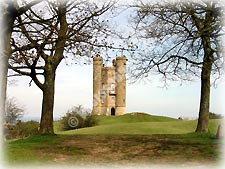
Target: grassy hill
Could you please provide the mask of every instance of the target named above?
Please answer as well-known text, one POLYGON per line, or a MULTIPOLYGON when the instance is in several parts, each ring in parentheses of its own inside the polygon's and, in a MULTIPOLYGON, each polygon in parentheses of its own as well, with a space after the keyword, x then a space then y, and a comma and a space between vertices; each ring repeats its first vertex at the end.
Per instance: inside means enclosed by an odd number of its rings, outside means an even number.
POLYGON ((196 127, 197 120, 187 121, 183 121, 167 117, 154 116, 142 113, 133 113, 120 116, 97 116, 98 122, 97 126, 86 128, 67 131, 60 131, 60 124, 58 120, 54 125, 57 136, 40 136, 38 135, 27 138, 5 142, 5 148, 6 164, 10 165, 14 164, 16 169, 19 164, 23 165, 28 163, 33 165, 54 164, 72 164, 72 167, 79 165, 84 166, 88 164, 92 165, 112 163, 113 164, 159 164, 181 164, 183 165, 187 163, 188 169, 192 165, 212 164, 217 163, 221 156, 221 141, 214 138, 218 124, 223 122, 220 120, 210 120, 210 134, 197 134, 193 133, 196 127))
POLYGON ((176 119, 168 117, 160 116, 155 116, 148 114, 144 113, 140 113, 136 112, 137 113, 129 113, 119 116, 96 116, 96 117, 98 121, 98 125, 112 124, 123 123, 129 123, 146 122, 162 122, 171 121, 175 121, 176 119))
MULTIPOLYGON (((98 125, 93 127, 79 129, 66 131, 60 131, 60 126, 59 122, 55 122, 55 130, 57 134, 61 134, 72 135, 76 134, 87 135, 124 135, 134 135, 132 134, 138 135, 161 134, 183 134, 190 133, 194 132, 197 124, 197 120, 186 121, 178 120, 173 118, 161 116, 155 116, 143 113, 130 113, 125 115, 117 116, 97 116, 98 125)), ((210 132, 215 133, 218 124, 220 120, 210 120, 210 132)))

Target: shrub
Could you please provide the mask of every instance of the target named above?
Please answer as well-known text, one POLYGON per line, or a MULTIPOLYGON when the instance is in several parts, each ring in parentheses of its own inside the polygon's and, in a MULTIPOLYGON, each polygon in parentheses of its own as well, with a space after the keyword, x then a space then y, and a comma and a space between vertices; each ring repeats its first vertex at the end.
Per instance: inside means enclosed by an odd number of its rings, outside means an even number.
POLYGON ((62 117, 61 122, 63 131, 64 130, 69 130, 81 128, 84 126, 84 118, 80 115, 77 113, 67 113, 66 115, 62 117))
POLYGON ((209 119, 220 119, 224 118, 221 114, 217 114, 215 113, 209 112, 209 119))
POLYGON ((66 115, 65 115, 61 118, 60 122, 62 125, 62 130, 69 130, 93 126, 97 124, 97 120, 96 120, 95 116, 94 116, 86 109, 85 109, 80 105, 72 107, 70 110, 67 111, 66 115))
POLYGON ((31 121, 25 122, 19 121, 14 125, 10 124, 6 124, 5 127, 5 138, 8 139, 22 138, 27 137, 29 136, 38 134, 39 123, 35 121, 31 121))
POLYGON ((97 125, 97 120, 95 116, 90 113, 86 116, 86 117, 84 121, 84 126, 87 127, 91 127, 97 125))

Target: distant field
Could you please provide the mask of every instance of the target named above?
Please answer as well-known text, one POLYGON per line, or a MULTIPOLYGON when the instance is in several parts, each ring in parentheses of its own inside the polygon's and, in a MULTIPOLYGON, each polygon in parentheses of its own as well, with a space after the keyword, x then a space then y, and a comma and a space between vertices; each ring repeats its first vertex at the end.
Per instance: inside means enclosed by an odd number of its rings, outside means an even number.
POLYGON ((58 121, 54 123, 57 136, 33 136, 25 139, 21 139, 13 141, 7 141, 5 144, 5 150, 6 164, 13 165, 17 167, 19 163, 23 165, 27 163, 32 165, 47 164, 72 164, 72 166, 79 165, 94 164, 99 164, 103 165, 107 163, 126 164, 180 164, 189 166, 198 165, 215 165, 220 161, 222 149, 221 150, 222 141, 215 139, 215 135, 218 124, 223 122, 220 120, 210 120, 210 133, 206 134, 199 134, 193 133, 196 127, 197 121, 183 121, 171 118, 158 116, 153 116, 141 113, 129 114, 113 117, 98 116, 98 125, 93 127, 67 131, 60 131, 60 124, 58 121))

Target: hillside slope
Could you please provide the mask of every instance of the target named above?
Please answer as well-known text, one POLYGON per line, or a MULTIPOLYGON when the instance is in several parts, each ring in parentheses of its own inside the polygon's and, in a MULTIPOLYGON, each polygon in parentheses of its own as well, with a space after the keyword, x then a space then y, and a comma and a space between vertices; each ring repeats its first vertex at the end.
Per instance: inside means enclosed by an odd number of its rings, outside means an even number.
POLYGON ((156 116, 144 113, 136 112, 134 113, 129 113, 119 116, 96 116, 98 123, 98 125, 112 124, 125 123, 129 123, 146 122, 165 122, 178 120, 173 118, 161 116, 156 116))
MULTIPOLYGON (((72 134, 85 135, 121 135, 119 134, 128 135, 138 135, 161 134, 183 134, 190 133, 194 132, 197 124, 197 120, 187 121, 183 121, 167 117, 157 116, 153 116, 148 114, 142 113, 132 113, 119 116, 97 116, 98 124, 97 126, 92 127, 73 130, 66 131, 62 131, 56 130, 56 134, 64 134, 68 135, 72 134)), ((210 132, 215 133, 217 127, 221 120, 210 120, 210 132)))

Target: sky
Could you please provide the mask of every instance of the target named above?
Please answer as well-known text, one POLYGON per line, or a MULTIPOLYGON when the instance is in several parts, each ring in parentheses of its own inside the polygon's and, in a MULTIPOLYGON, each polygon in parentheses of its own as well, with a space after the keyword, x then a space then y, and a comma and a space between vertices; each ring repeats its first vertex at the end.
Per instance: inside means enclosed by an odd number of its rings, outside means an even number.
MULTIPOLYGON (((168 88, 161 88, 162 84, 158 78, 152 75, 151 81, 147 81, 147 80, 133 84, 131 84, 127 80, 127 112, 143 112, 155 115, 167 116, 176 118, 180 117, 187 118, 197 118, 198 114, 200 97, 200 81, 194 82, 186 82, 181 86, 179 82, 171 82, 168 88)), ((82 105, 86 108, 92 109, 93 84, 92 80, 93 74, 92 70, 92 65, 75 65, 67 66, 62 62, 56 73, 55 96, 54 119, 59 119, 73 106, 82 105)), ((9 97, 15 97, 20 104, 24 105, 25 111, 24 119, 31 119, 36 120, 40 119, 41 114, 42 92, 34 83, 29 87, 30 78, 26 77, 18 77, 16 84, 8 86, 7 92, 9 97)), ((222 103, 225 92, 225 82, 220 82, 217 87, 218 88, 211 87, 211 106, 210 111, 225 115, 225 108, 223 103, 222 103)))
MULTIPOLYGON (((200 97, 200 81, 190 82, 186 82, 180 85, 180 82, 170 82, 170 85, 167 89, 159 87, 163 85, 157 76, 150 74, 150 81, 145 80, 141 82, 133 84, 129 84, 129 80, 127 83, 127 94, 126 98, 127 108, 127 112, 143 112, 155 115, 167 116, 176 118, 180 117, 197 118, 198 116, 200 97)), ((55 94, 54 119, 58 119, 64 115, 72 106, 82 105, 86 108, 92 109, 92 101, 93 85, 92 80, 93 72, 92 65, 84 65, 82 64, 66 66, 64 59, 57 69, 56 75, 55 94)), ((29 87, 30 77, 18 77, 15 85, 8 85, 7 93, 9 97, 15 97, 20 104, 24 105, 25 111, 24 119, 32 119, 39 120, 41 115, 42 92, 34 83, 29 87)), ((216 113, 225 115, 225 107, 222 101, 225 94, 225 82, 221 81, 218 85, 217 88, 211 87, 211 106, 210 111, 216 113)), ((124 11, 116 20, 118 25, 118 29, 129 32, 129 28, 126 17, 129 15, 129 11, 124 11)), ((111 53, 110 56, 115 58, 117 53, 111 53)), ((128 67, 129 65, 129 59, 128 61, 128 67)))

